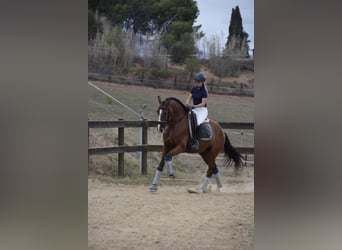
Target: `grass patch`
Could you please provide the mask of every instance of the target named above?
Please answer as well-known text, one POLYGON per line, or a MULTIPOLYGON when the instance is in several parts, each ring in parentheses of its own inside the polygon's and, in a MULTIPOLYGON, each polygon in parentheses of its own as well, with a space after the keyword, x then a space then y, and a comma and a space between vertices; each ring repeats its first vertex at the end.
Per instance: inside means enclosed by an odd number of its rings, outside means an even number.
POLYGON ((108 105, 112 104, 113 101, 112 98, 111 98, 107 96, 106 99, 106 104, 110 104, 108 105))

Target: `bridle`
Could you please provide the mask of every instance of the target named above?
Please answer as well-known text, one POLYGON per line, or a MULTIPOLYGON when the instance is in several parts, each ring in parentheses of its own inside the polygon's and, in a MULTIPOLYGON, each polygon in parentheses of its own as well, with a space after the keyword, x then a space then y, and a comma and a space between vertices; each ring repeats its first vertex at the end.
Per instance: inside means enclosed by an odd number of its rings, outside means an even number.
POLYGON ((165 108, 159 108, 159 119, 164 111, 167 111, 167 116, 165 121, 159 120, 158 121, 158 131, 163 132, 164 132, 165 128, 168 126, 176 124, 181 121, 186 117, 186 114, 185 114, 181 117, 180 117, 175 121, 171 121, 171 117, 170 114, 171 112, 169 107, 165 108))
POLYGON ((170 111, 169 107, 165 108, 158 108, 159 112, 158 127, 157 125, 158 131, 159 131, 163 133, 165 131, 165 127, 169 126, 171 123, 170 119, 170 115, 171 111, 170 111), (167 117, 165 121, 163 121, 160 119, 162 114, 165 111, 167 111, 167 117))
POLYGON ((169 107, 167 108, 160 108, 159 111, 160 112, 159 115, 161 116, 162 113, 166 111, 167 111, 167 116, 166 121, 159 121, 162 123, 166 125, 170 125, 168 124, 171 123, 170 118, 170 114, 171 112, 169 107))

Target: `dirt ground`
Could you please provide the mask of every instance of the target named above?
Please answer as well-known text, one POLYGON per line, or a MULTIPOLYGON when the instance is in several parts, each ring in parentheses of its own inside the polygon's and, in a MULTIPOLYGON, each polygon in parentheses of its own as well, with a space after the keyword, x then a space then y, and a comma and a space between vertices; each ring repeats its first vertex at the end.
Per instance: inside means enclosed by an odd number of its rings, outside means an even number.
POLYGON ((175 250, 196 249, 234 249, 238 250, 253 249, 254 233, 254 182, 230 183, 224 183, 224 187, 218 192, 213 182, 212 192, 203 194, 191 194, 187 192, 188 188, 198 189, 200 185, 169 185, 164 182, 156 193, 150 193, 147 185, 126 185, 100 182, 96 179, 89 179, 88 184, 88 249, 93 250, 116 249, 170 249, 175 250))

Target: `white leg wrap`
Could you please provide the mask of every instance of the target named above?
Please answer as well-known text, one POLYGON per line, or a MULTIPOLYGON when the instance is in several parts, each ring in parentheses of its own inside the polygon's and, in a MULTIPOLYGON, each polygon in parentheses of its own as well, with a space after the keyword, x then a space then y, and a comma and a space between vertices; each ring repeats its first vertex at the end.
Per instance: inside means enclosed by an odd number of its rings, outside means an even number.
POLYGON ((161 171, 160 172, 157 168, 152 184, 154 185, 158 185, 159 181, 160 181, 161 171))
POLYGON ((215 174, 214 175, 217 183, 217 187, 220 188, 223 186, 222 183, 221 178, 219 173, 215 174))
POLYGON ((210 183, 210 178, 206 177, 201 187, 201 189, 203 193, 206 192, 207 188, 210 183))
POLYGON ((174 175, 174 172, 172 166, 172 161, 165 161, 166 167, 167 167, 167 171, 168 175, 174 175))

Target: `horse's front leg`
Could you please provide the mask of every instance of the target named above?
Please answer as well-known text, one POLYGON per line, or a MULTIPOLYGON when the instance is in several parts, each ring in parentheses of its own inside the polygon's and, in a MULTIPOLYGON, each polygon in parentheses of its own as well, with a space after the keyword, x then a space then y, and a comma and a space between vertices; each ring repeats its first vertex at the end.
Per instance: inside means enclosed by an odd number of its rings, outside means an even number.
POLYGON ((167 155, 168 150, 165 150, 165 152, 163 152, 163 155, 160 163, 157 169, 162 172, 163 170, 164 165, 166 165, 167 169, 168 176, 174 178, 175 176, 172 166, 172 156, 169 152, 167 155))
POLYGON ((170 155, 166 155, 164 159, 165 159, 165 163, 167 168, 167 172, 170 178, 175 178, 175 173, 172 167, 172 155, 168 154, 170 155))
POLYGON ((167 169, 167 174, 168 172, 169 177, 174 178, 175 178, 175 173, 172 167, 172 157, 181 153, 185 151, 185 146, 183 145, 181 145, 174 148, 166 154, 164 158, 167 169))
POLYGON ((160 177, 163 170, 164 165, 166 164, 167 168, 167 172, 169 176, 174 178, 175 176, 172 166, 172 157, 181 153, 185 151, 186 147, 185 145, 180 145, 178 146, 177 146, 171 150, 168 150, 170 149, 164 147, 161 161, 158 167, 157 167, 155 175, 153 180, 152 185, 150 188, 150 192, 154 192, 157 191, 157 187, 160 180, 160 177))
POLYGON ((150 192, 155 192, 157 191, 157 187, 159 183, 161 174, 163 170, 165 163, 166 159, 166 155, 169 150, 169 148, 165 147, 165 145, 164 144, 161 160, 156 170, 155 175, 153 179, 152 184, 150 188, 150 192))

